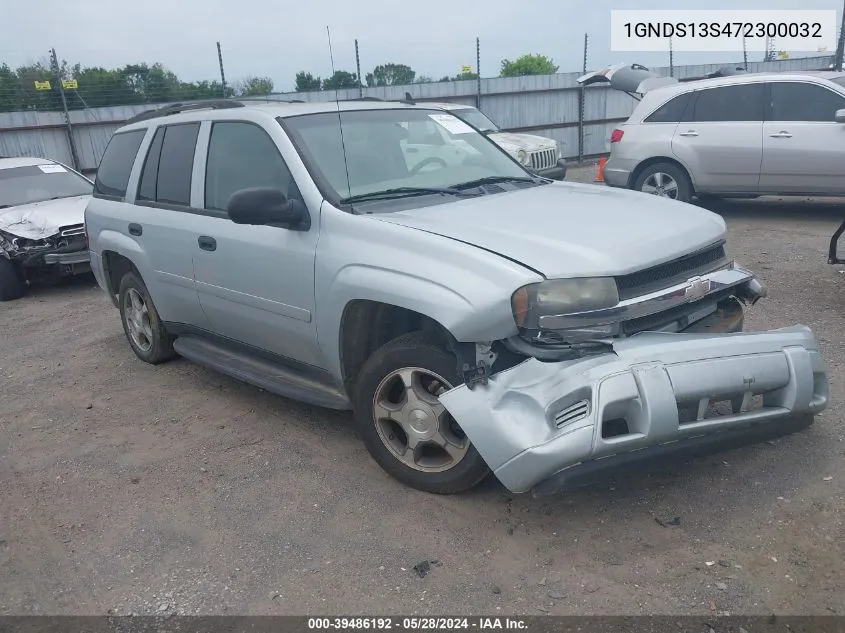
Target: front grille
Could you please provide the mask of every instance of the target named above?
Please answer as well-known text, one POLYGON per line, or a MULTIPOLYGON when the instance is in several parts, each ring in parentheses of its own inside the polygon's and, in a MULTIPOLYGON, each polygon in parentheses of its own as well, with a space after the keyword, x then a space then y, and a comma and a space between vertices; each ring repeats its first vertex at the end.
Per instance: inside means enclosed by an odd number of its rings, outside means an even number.
POLYGON ((67 225, 69 226, 60 227, 60 233, 61 237, 68 237, 80 235, 84 235, 84 226, 80 223, 81 224, 67 225))
POLYGON ((551 149, 541 150, 530 153, 530 159, 531 167, 535 169, 545 169, 553 167, 556 163, 557 159, 557 151, 553 148, 551 149))
POLYGON ((693 276, 710 272, 718 268, 726 262, 726 255, 723 242, 704 250, 649 268, 629 274, 616 277, 620 300, 625 300, 664 288, 683 281, 693 276))

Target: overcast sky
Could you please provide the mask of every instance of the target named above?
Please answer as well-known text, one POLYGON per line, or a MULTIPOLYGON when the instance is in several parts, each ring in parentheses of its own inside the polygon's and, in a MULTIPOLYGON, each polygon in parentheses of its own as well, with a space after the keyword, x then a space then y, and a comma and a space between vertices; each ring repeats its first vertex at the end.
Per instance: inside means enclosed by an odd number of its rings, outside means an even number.
MULTIPOLYGON (((550 55, 562 72, 580 70, 584 32, 590 34, 589 68, 624 61, 656 66, 668 64, 668 53, 611 53, 609 29, 610 9, 706 9, 836 9, 841 17, 843 0, 719 0, 705 2, 667 2, 663 0, 464 0, 425 0, 411 3, 394 0, 202 0, 148 0, 133 3, 110 0, 42 0, 35 2, 5 0, 0 18, 0 62, 14 66, 42 59, 52 46, 67 62, 110 67, 139 62, 161 62, 185 80, 219 79, 215 42, 221 41, 227 80, 232 82, 249 75, 271 76, 277 91, 291 90, 296 72, 302 69, 323 77, 332 74, 325 28, 330 26, 336 68, 355 72, 354 39, 359 39, 362 74, 383 62, 407 63, 420 75, 438 77, 457 74, 464 64, 475 66, 475 37, 481 37, 481 76, 496 76, 503 58, 514 58, 528 52, 550 55)), ((675 54, 675 63, 738 62, 731 54, 675 54)), ((760 59, 761 53, 749 53, 750 60, 760 59)))

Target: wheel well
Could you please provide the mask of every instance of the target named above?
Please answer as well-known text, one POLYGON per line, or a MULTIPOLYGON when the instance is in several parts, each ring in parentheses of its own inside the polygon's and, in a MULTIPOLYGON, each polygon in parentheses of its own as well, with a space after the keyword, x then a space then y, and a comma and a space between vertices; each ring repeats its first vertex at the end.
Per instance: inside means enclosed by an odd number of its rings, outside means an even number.
POLYGON ((138 272, 131 260, 119 254, 112 251, 104 251, 102 257, 105 276, 111 297, 116 304, 116 297, 120 282, 124 275, 129 272, 138 272))
POLYGON ((361 369, 371 354, 386 343, 404 334, 415 331, 427 331, 436 333, 441 338, 444 348, 448 349, 451 336, 445 328, 436 321, 420 313, 390 304, 366 300, 356 300, 347 304, 342 317, 340 331, 340 356, 344 388, 350 394, 361 369))
POLYGON ((637 179, 645 169, 652 165, 660 163, 669 163, 680 169, 688 178, 693 192, 695 191, 695 187, 689 171, 677 160, 669 157, 659 156, 647 159, 640 163, 631 173, 628 184, 629 188, 633 188, 634 185, 637 179))

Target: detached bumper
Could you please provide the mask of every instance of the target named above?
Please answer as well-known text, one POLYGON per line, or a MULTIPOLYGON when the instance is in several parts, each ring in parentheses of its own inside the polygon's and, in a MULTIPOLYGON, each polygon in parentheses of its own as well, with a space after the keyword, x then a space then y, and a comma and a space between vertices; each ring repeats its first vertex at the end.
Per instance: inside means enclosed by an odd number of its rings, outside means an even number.
POLYGON ((608 468, 681 455, 698 449, 719 450, 794 431, 827 406, 829 391, 827 368, 811 330, 803 325, 768 332, 727 334, 642 333, 614 343, 614 352, 582 360, 546 363, 531 359, 493 376, 486 387, 457 387, 439 397, 504 486, 513 492, 547 493, 608 468))
POLYGON ((564 180, 567 172, 567 166, 565 160, 560 159, 555 166, 542 170, 538 170, 538 174, 543 177, 555 180, 564 180))

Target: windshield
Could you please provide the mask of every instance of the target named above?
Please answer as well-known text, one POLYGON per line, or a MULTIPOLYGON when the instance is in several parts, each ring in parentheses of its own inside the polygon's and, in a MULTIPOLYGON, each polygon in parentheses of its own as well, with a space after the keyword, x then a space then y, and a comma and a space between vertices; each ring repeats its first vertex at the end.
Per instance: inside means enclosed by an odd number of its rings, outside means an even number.
POLYGON ((338 112, 305 115, 282 119, 284 125, 300 149, 305 162, 328 199, 336 204, 348 198, 402 188, 429 189, 443 189, 481 179, 525 179, 530 176, 523 168, 488 139, 447 112, 404 108, 341 112, 342 136, 341 138, 338 112))
POLYGON ((493 132, 498 131, 498 126, 494 123, 480 111, 474 108, 461 108, 448 111, 483 132, 493 132))
POLYGON ((92 194, 93 186, 88 180, 60 165, 52 163, 48 164, 0 169, 0 208, 28 204, 58 198, 86 195, 92 194))

